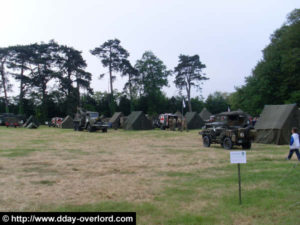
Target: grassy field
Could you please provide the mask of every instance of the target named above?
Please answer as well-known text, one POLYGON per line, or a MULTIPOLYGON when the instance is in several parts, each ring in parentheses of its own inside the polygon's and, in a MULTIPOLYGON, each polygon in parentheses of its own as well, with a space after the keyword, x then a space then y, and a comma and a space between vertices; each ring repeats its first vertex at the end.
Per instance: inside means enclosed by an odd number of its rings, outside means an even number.
POLYGON ((285 224, 300 224, 300 166, 295 157, 290 161, 284 160, 288 152, 288 146, 281 146, 254 144, 252 150, 247 152, 247 164, 241 165, 243 205, 238 204, 237 166, 229 163, 229 152, 216 145, 204 149, 198 131, 178 132, 156 130, 150 131, 136 131, 110 130, 106 133, 92 133, 43 127, 36 130, 0 127, 0 211, 136 211, 138 224, 285 224))

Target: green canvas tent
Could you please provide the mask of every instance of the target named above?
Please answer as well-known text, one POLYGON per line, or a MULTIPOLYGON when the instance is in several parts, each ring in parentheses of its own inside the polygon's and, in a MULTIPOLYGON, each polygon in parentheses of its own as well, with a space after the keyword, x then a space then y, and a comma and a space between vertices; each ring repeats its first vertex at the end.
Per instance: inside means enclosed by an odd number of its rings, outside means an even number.
POLYGON ((145 114, 141 111, 134 111, 128 116, 126 121, 124 124, 124 129, 129 130, 147 130, 152 129, 152 125, 151 121, 146 118, 145 114))
POLYGON ((202 128, 202 127, 204 124, 204 122, 197 112, 187 112, 185 115, 186 122, 187 124, 187 128, 190 129, 198 129, 202 128))
POLYGON ((280 145, 289 143, 290 137, 291 127, 300 127, 300 122, 299 111, 296 104, 287 104, 285 105, 265 105, 265 106, 258 120, 255 125, 256 133, 257 131, 255 142, 259 143, 270 144, 275 144, 280 145))
POLYGON ((120 128, 121 123, 120 120, 123 115, 123 113, 121 112, 115 112, 111 118, 110 117, 109 121, 112 125, 112 127, 116 129, 119 128, 120 128))
POLYGON ((174 114, 178 116, 178 118, 182 118, 182 113, 180 111, 176 111, 174 114))
POLYGON ((61 124, 61 128, 66 129, 72 129, 74 128, 73 121, 73 120, 69 115, 65 117, 61 124))
POLYGON ((211 118, 209 117, 213 115, 205 108, 203 108, 201 112, 200 111, 199 115, 202 119, 202 120, 206 121, 204 120, 208 120, 211 118))

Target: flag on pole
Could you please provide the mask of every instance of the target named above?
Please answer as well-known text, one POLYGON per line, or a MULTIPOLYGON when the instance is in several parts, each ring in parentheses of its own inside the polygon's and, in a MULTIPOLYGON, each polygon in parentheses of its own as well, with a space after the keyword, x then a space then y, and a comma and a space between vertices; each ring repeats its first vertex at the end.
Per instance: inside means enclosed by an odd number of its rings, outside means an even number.
POLYGON ((184 109, 186 106, 184 99, 183 98, 182 105, 184 109))

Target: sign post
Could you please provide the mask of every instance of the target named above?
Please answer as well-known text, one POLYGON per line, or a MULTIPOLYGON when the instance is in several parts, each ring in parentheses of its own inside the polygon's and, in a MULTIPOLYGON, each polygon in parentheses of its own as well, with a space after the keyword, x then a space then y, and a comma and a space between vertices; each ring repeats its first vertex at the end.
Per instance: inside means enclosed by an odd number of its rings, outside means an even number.
POLYGON ((230 160, 232 164, 237 164, 238 172, 238 176, 239 192, 239 202, 240 206, 242 204, 241 191, 241 182, 240 165, 242 163, 246 163, 246 152, 244 151, 234 151, 230 152, 230 160))
POLYGON ((238 176, 239 190, 239 204, 241 205, 242 204, 241 193, 241 183, 240 168, 240 163, 236 164, 238 165, 238 176))

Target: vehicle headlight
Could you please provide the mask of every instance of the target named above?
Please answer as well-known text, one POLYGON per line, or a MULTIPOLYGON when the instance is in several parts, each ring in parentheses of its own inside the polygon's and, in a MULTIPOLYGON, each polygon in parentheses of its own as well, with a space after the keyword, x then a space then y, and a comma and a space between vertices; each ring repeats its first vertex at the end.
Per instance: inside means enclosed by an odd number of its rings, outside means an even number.
POLYGON ((240 137, 243 137, 241 138, 245 137, 245 136, 244 132, 240 132, 240 137))

